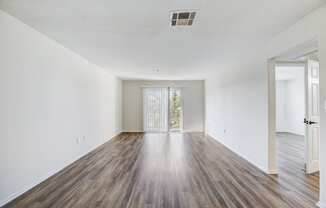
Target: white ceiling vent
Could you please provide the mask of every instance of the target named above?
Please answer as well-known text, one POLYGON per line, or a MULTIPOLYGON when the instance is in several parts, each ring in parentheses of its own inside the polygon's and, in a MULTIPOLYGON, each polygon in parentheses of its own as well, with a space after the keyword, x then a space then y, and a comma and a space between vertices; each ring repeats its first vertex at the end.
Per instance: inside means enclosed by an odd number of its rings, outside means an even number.
POLYGON ((192 11, 174 11, 176 12, 171 12, 171 26, 191 26, 193 23, 194 19, 196 15, 196 12, 192 11))

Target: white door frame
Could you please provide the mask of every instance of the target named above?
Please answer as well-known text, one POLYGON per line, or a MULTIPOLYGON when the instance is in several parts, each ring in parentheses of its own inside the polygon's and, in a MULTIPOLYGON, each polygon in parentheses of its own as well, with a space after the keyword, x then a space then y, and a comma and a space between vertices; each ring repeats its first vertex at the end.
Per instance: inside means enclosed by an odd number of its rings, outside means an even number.
POLYGON ((275 70, 276 62, 274 58, 268 60, 268 168, 267 173, 270 174, 276 174, 278 173, 277 166, 277 155, 276 147, 277 143, 276 138, 276 87, 275 74, 275 70))
MULTIPOLYGON (((300 62, 296 62, 278 61, 278 59, 281 55, 277 55, 267 60, 267 70, 268 94, 268 161, 267 174, 278 174, 277 165, 277 151, 276 147, 277 143, 276 136, 276 88, 275 71, 275 67, 279 64, 284 65, 288 64, 290 65, 298 64, 300 65, 304 63, 300 62)), ((305 51, 308 48, 318 46, 318 42, 315 38, 306 42, 289 50, 282 55, 292 53, 296 53, 301 51, 305 51)))

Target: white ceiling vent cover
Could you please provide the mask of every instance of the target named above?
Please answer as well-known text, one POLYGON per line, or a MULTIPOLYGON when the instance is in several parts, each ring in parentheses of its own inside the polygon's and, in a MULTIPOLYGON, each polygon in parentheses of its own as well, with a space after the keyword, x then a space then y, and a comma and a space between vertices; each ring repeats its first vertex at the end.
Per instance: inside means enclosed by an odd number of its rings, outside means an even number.
POLYGON ((177 26, 191 26, 193 23, 194 19, 196 15, 196 12, 192 11, 173 11, 175 12, 171 12, 171 25, 172 27, 177 26))

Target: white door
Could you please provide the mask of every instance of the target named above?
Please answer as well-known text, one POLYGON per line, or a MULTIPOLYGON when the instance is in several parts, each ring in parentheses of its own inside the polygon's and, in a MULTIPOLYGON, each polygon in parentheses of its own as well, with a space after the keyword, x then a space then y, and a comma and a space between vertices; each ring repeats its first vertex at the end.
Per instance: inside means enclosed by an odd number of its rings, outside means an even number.
POLYGON ((305 88, 306 90, 306 104, 305 127, 305 133, 306 155, 306 173, 309 174, 319 171, 319 159, 320 129, 319 120, 320 122, 319 101, 319 62, 311 60, 308 60, 306 64, 305 88))
POLYGON ((168 131, 168 88, 164 88, 155 87, 151 88, 144 88, 143 91, 143 119, 144 131, 147 132, 164 132, 168 131))

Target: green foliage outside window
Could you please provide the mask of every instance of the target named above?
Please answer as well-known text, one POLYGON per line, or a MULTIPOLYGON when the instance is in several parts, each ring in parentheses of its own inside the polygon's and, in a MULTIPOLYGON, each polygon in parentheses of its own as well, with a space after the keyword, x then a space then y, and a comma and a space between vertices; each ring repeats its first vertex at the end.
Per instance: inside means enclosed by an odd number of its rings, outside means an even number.
POLYGON ((180 129, 181 127, 181 122, 180 124, 181 118, 181 112, 182 114, 181 104, 180 91, 173 90, 170 95, 170 128, 175 129, 180 129))

